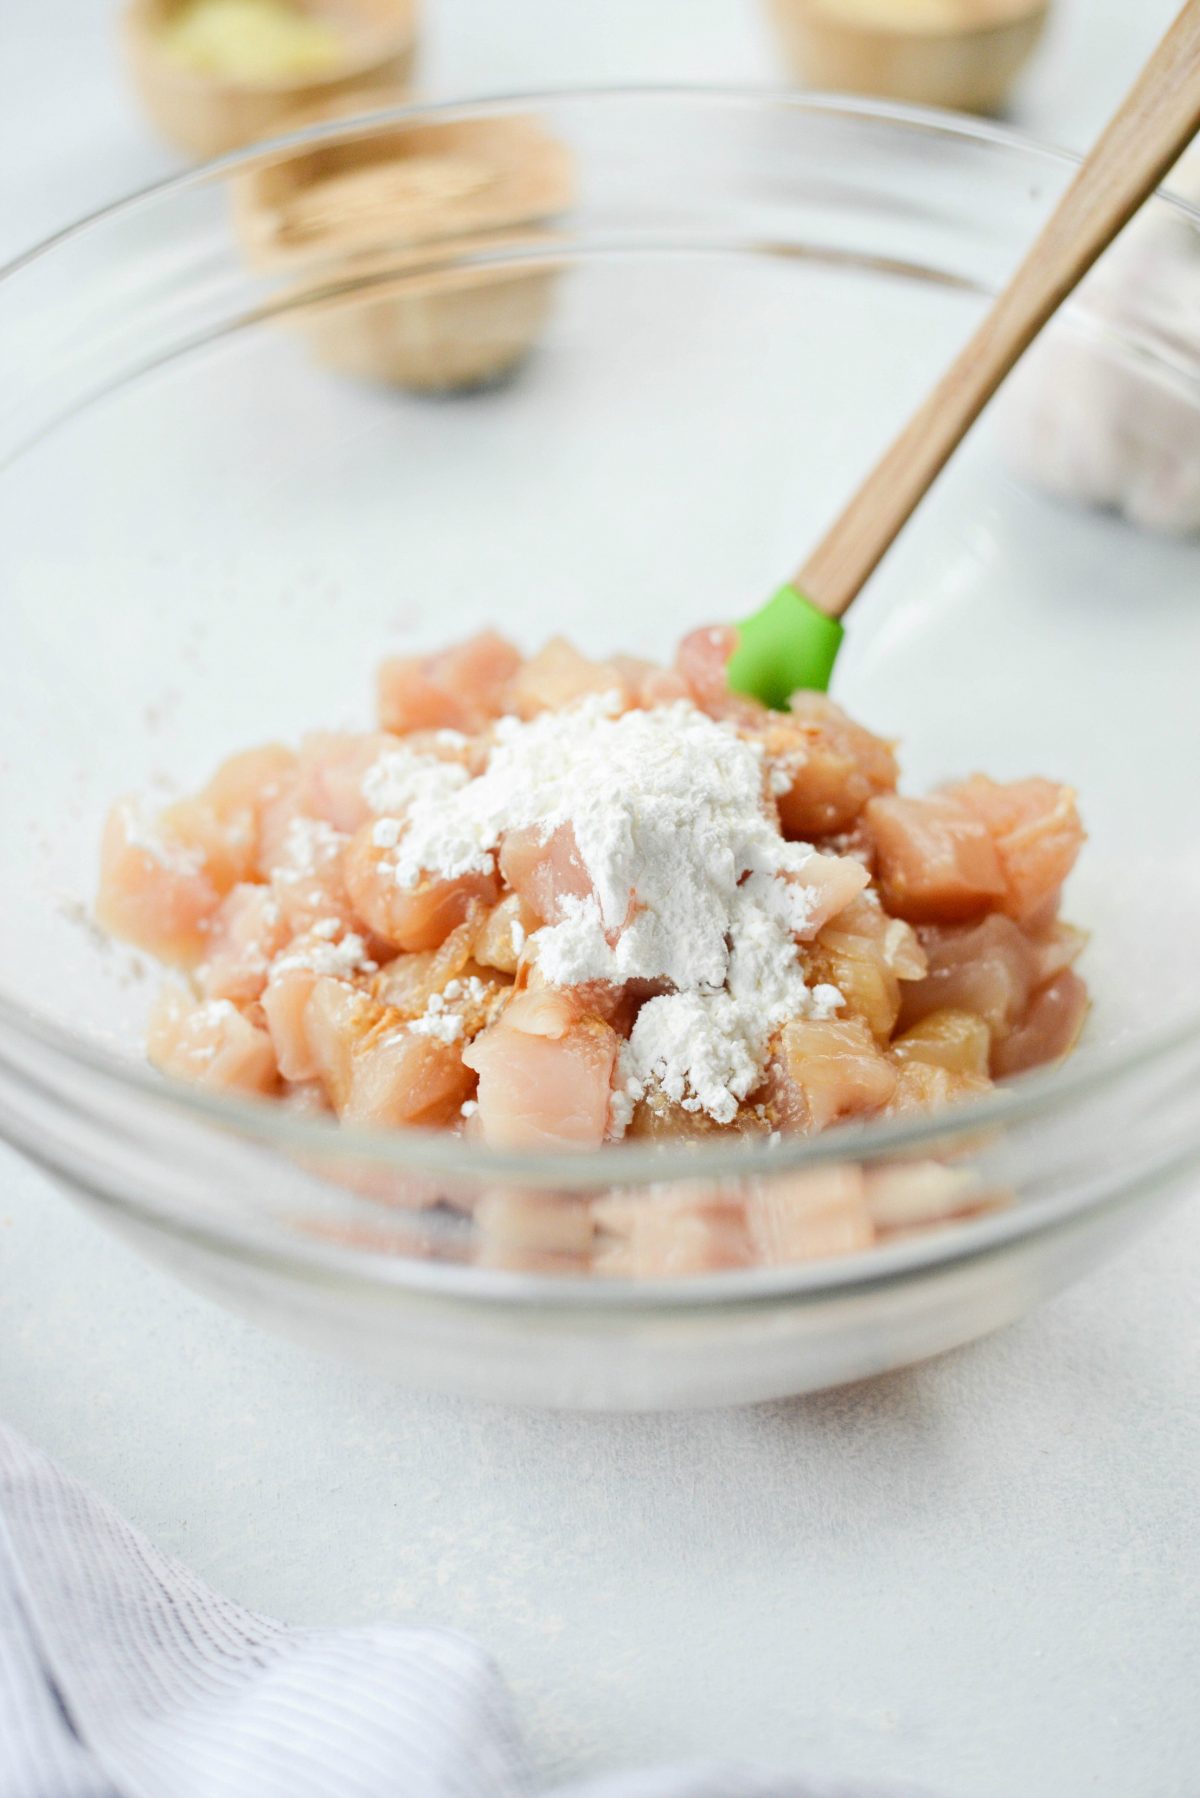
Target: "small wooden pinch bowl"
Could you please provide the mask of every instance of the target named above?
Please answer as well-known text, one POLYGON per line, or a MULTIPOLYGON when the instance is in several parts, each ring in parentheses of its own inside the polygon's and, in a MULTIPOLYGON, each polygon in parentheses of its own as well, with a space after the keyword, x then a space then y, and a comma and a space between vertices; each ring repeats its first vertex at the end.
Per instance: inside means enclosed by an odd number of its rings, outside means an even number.
POLYGON ((344 55, 323 71, 266 80, 246 80, 192 68, 174 53, 165 34, 169 23, 195 0, 128 0, 123 19, 124 46, 133 84, 151 121, 168 141, 193 156, 208 158, 289 130, 296 117, 326 107, 361 110, 406 96, 415 58, 417 33, 417 0, 288 0, 290 10, 329 26, 344 39, 344 55))
POLYGON ((320 361, 349 373, 420 391, 454 390, 489 384, 503 377, 527 354, 546 320, 557 269, 551 263, 475 266, 467 259, 485 253, 507 254, 553 243, 544 223, 569 204, 573 191, 572 163, 566 148, 528 117, 501 116, 352 131, 345 137, 273 156, 237 179, 234 192, 235 224, 247 258, 261 270, 291 276, 286 296, 292 317, 320 361))
POLYGON ((1049 0, 766 0, 780 47, 795 78, 810 87, 872 95, 968 111, 993 112, 1003 108, 1017 79, 1042 38, 1049 12, 1049 0))

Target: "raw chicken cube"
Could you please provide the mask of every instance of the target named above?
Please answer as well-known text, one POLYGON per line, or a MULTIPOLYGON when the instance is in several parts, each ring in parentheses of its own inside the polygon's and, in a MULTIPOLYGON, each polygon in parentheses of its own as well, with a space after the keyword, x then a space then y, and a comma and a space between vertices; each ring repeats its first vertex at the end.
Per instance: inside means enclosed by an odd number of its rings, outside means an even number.
POLYGON ((900 1025, 906 1031, 933 1012, 949 1010, 970 1012, 985 1021, 994 1041, 1001 1039, 1025 1011, 1034 983, 1037 961, 1034 947, 1011 920, 995 913, 976 925, 925 929, 921 939, 928 958, 929 972, 923 981, 904 984, 900 1025))
POLYGON ((994 1049, 993 1072, 997 1078, 1006 1078, 1063 1058, 1075 1047, 1084 1024, 1089 1006, 1086 984, 1069 968, 1060 973, 1034 996, 1023 1018, 994 1049))
POLYGON ((925 1062, 907 1059, 896 1066, 896 1085, 886 1108, 886 1116, 905 1117, 939 1111, 984 1095, 993 1089, 991 1082, 986 1076, 954 1071, 925 1062))
POLYGON ((225 898, 211 921, 206 958, 197 975, 201 989, 206 998, 226 998, 242 1004, 259 999, 264 989, 271 961, 289 941, 289 927, 271 887, 258 884, 239 884, 225 898))
POLYGON ((926 798, 876 797, 867 802, 865 817, 876 847, 882 897, 887 911, 911 922, 947 922, 974 917, 994 908, 1009 890, 989 827, 963 802, 946 794, 926 798))
POLYGON ((978 774, 967 781, 946 789, 947 794, 963 804, 983 822, 994 840, 1005 882, 1005 893, 998 907, 1020 923, 1030 923, 1046 905, 1055 905, 1059 891, 1075 863, 1085 837, 1071 788, 1038 778, 1000 784, 978 774))
POLYGON ((448 983, 463 975, 471 962, 474 945, 482 926, 483 906, 476 904, 470 907, 464 921, 450 932, 438 949, 402 954, 381 967, 373 983, 373 996, 409 1017, 419 1016, 426 1010, 430 997, 443 992, 448 983))
POLYGON ((354 920, 345 880, 346 851, 350 839, 327 822, 298 815, 293 818, 269 871, 271 890, 290 934, 299 935, 331 920, 342 928, 350 928, 354 920))
POLYGON ((159 826, 168 837, 200 853, 208 876, 222 895, 237 883, 253 878, 258 870, 264 820, 270 809, 288 787, 297 760, 293 752, 282 745, 270 744, 228 758, 200 793, 176 802, 163 811, 159 826))
POLYGON ((278 1088, 278 1072, 271 1041, 266 1031, 254 1025, 227 999, 198 1002, 178 987, 167 987, 159 997, 150 1020, 147 1037, 147 1057, 161 1072, 205 1087, 228 1090, 245 1095, 271 1095, 278 1088))
POLYGON ((323 976, 316 980, 305 1009, 305 1027, 317 1071, 340 1119, 374 1126, 443 1125, 457 1117, 475 1082, 464 1065, 457 1044, 413 1032, 396 1012, 335 977, 323 976))
POLYGON ((511 682, 509 697, 513 711, 523 719, 529 719, 546 710, 559 710, 588 695, 619 694, 624 701, 627 697, 621 673, 612 662, 590 662, 563 637, 554 637, 520 669, 511 682))
POLYGON ((900 981, 920 977, 926 970, 926 959, 913 929, 901 921, 887 918, 873 893, 864 893, 849 904, 820 933, 804 957, 807 983, 833 985, 843 995, 843 1015, 862 1019, 878 1042, 885 1043, 892 1033, 900 1007, 900 981))
POLYGON ((944 1009, 931 1012, 892 1043, 892 1055, 897 1062, 914 1061, 942 1068, 954 1073, 988 1075, 992 1036, 985 1021, 970 1011, 944 1009))
POLYGON ((579 854, 572 826, 562 825, 547 837, 535 828, 508 831, 501 845, 498 861, 502 877, 540 922, 556 923, 565 916, 564 900, 594 897, 594 885, 579 854))
POLYGON ((208 933, 221 896, 206 869, 201 852, 185 846, 142 817, 134 801, 123 801, 114 806, 106 822, 102 839, 99 889, 95 909, 98 922, 106 931, 143 949, 167 963, 189 968, 200 960, 207 946, 208 933))
POLYGON ((355 733, 341 732, 316 732, 302 740, 294 797, 301 814, 324 821, 340 832, 351 835, 372 817, 371 809, 363 795, 363 779, 371 767, 390 750, 397 749, 399 739, 384 732, 355 733))
POLYGON ((575 1020, 572 1008, 554 993, 521 994, 464 1050, 463 1060, 479 1074, 477 1123, 489 1147, 513 1150, 598 1147, 608 1134, 611 1093, 619 1039, 615 1031, 600 1019, 575 1020))
POLYGON ((896 1086, 896 1072, 879 1051, 867 1027, 860 1020, 832 1021, 794 1019, 781 1030, 776 1058, 776 1102, 783 1127, 809 1133, 819 1132, 836 1121, 874 1114, 888 1102, 896 1086))
POLYGON ((508 974, 515 974, 529 934, 538 927, 540 920, 517 892, 509 894, 490 909, 475 944, 474 954, 480 964, 508 974))
POLYGON ((375 841, 376 825, 367 824, 352 838, 345 860, 345 885, 356 914, 378 937, 404 951, 436 949, 466 919, 474 904, 493 905, 500 895, 495 874, 471 873, 455 878, 422 876, 415 886, 402 886, 397 882, 393 849, 375 841))
POLYGON ((812 906, 805 929, 799 934, 802 941, 810 940, 832 919, 838 919, 869 884, 869 874, 861 863, 851 858, 813 853, 795 878, 799 884, 809 889, 813 895, 812 906))
POLYGON ((683 680, 692 699, 699 708, 716 716, 729 715, 731 711, 749 711, 746 701, 730 693, 727 677, 728 663, 737 645, 737 633, 730 625, 701 628, 686 635, 680 643, 676 659, 676 670, 683 680))
POLYGON ((295 959, 290 967, 272 971, 261 997, 266 1027, 271 1040, 280 1072, 290 1082, 309 1082, 318 1079, 319 1067, 310 1045, 306 1024, 307 1004, 319 976, 314 967, 304 966, 295 959))
POLYGON ((381 728, 399 734, 425 730, 451 729, 470 734, 478 733, 508 709, 508 687, 522 665, 517 649, 495 633, 487 630, 461 644, 433 656, 389 659, 381 665, 378 678, 378 706, 381 728))
POLYGON ((784 1265, 862 1251, 873 1245, 875 1230, 866 1202, 863 1173, 859 1164, 851 1163, 758 1181, 746 1199, 746 1215, 756 1259, 768 1265, 784 1265))
POLYGON ((598 1240, 594 1270, 609 1277, 648 1279, 717 1273, 752 1264, 753 1248, 747 1228, 745 1210, 740 1195, 697 1182, 666 1189, 614 1194, 593 1204, 596 1226, 606 1234, 598 1240))
POLYGON ((801 692, 792 697, 790 714, 769 716, 761 732, 784 836, 796 840, 809 840, 853 829, 871 798, 894 791, 899 773, 892 746, 849 719, 841 708, 822 694, 801 692))
POLYGON ((679 672, 635 657, 619 654, 611 657, 611 664, 618 673, 626 703, 631 707, 651 708, 690 698, 691 694, 687 683, 679 672))
POLYGON ((1071 925, 1056 921, 1050 928, 1032 939, 1036 960, 1035 984, 1040 985, 1054 979, 1057 975, 1074 966, 1089 942, 1088 933, 1071 925))
POLYGON ((864 1181, 867 1210, 877 1230, 888 1231, 943 1221, 979 1210, 989 1199, 978 1172, 969 1168, 950 1166, 929 1159, 869 1168, 864 1181))
POLYGON ((499 1188, 484 1192, 474 1210, 475 1225, 490 1251, 500 1249, 511 1255, 584 1256, 590 1251, 595 1231, 592 1208, 586 1200, 556 1193, 499 1188))

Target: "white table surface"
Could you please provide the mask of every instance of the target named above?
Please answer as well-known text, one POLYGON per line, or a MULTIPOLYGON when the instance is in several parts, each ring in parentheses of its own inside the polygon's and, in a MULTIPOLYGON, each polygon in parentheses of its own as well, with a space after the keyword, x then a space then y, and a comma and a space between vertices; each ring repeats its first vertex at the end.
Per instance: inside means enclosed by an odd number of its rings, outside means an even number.
MULTIPOLYGON (((740 1413, 615 1420, 513 1413, 405 1394, 267 1339, 145 1268, 14 1156, 0 1150, 0 1413, 95 1484, 159 1542, 237 1599, 295 1620, 340 1621, 387 1616, 458 1625, 479 1635, 502 1661, 540 1764, 548 1774, 715 1753, 923 1781, 954 1798, 1193 1798, 1200 1789, 1200 1535, 1194 1526, 1200 1455, 1200 1206, 1180 1209, 1115 1264, 1005 1336, 872 1386, 740 1413)), ((136 118, 120 80, 106 0, 0 0, 0 257, 174 165, 136 118)), ((430 0, 424 87, 442 93, 623 80, 765 81, 779 76, 750 0, 430 0)), ((1174 8, 1168 0, 1063 0, 1048 48, 1024 89, 1016 117, 1044 137, 1082 144, 1174 8)))

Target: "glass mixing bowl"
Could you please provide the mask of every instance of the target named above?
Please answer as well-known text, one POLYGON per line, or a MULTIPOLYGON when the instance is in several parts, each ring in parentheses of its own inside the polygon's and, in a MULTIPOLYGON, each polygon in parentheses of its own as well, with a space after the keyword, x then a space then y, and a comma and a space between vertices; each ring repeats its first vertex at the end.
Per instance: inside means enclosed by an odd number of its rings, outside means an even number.
MULTIPOLYGON (((165 1083, 142 1065, 138 1039, 155 980, 138 958, 103 942, 88 922, 102 813, 122 791, 195 785, 233 748, 315 727, 368 723, 372 666, 385 651, 443 643, 492 622, 528 647, 561 629, 588 651, 667 655, 683 629, 751 610, 796 561, 973 325, 1072 172, 1071 160, 989 127, 860 103, 761 94, 628 92, 522 99, 334 124, 187 175, 114 207, 22 260, 0 280, 0 563, 8 649, 0 665, 0 1123, 10 1139, 149 1254, 265 1324, 375 1363, 407 1382, 561 1406, 646 1407, 758 1400, 858 1378, 945 1350, 1007 1322, 1083 1271, 1195 1176, 1200 1157, 1200 782, 1200 548, 1048 499, 1009 473, 984 420, 857 607, 836 690, 857 717, 902 741, 907 781, 918 786, 958 772, 1049 773, 1078 786, 1091 836, 1065 910, 1094 934, 1085 965, 1096 1003, 1078 1056, 952 1117, 849 1131, 814 1141, 550 1159, 507 1157, 418 1133, 375 1136, 165 1083), (573 1277, 550 1254, 488 1255, 471 1217, 482 1194, 545 1194, 548 1217, 593 1193, 654 1183, 664 1205, 687 1183, 769 1184, 847 1157, 873 1165, 929 1155, 966 1157, 1009 1203, 979 1218, 838 1260, 649 1282, 573 1277), (296 159, 424 123, 471 127, 517 119, 570 147, 574 190, 504 223, 468 206, 434 251, 264 256, 253 207, 296 159), (457 296, 449 324, 456 392, 411 351, 430 295, 457 296), (409 303, 391 385, 372 380, 369 349, 409 303)), ((1200 367, 1133 304, 1119 326, 1091 314, 1084 298, 1060 328, 1104 342, 1153 410, 1165 395, 1200 427, 1200 367)))

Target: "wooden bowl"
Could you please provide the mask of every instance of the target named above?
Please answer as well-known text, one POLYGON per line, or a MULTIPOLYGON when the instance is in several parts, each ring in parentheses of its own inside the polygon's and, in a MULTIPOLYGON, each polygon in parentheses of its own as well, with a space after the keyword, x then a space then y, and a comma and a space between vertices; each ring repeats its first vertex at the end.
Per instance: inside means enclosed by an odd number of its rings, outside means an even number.
POLYGON ((886 97, 962 110, 999 111, 1043 34, 1049 11, 1049 0, 767 0, 768 10, 784 55, 795 78, 811 87, 886 97))
POLYGON ((347 372, 418 390, 460 389, 492 382, 509 372, 529 350, 545 322, 557 272, 553 265, 477 267, 457 263, 457 258, 551 244, 544 222, 569 204, 573 190, 572 162, 564 146, 526 117, 416 123, 385 132, 357 133, 298 152, 281 153, 239 177, 234 190, 235 226, 249 260, 262 270, 289 275, 284 308, 321 361, 347 372))
MULTIPOLYGON (((314 297, 310 288, 292 296, 301 308, 295 319, 316 359, 339 372, 423 393, 464 391, 496 384, 514 370, 530 351, 549 315, 556 271, 551 267, 510 269, 430 267, 430 258, 413 257, 405 267, 403 259, 389 258, 382 264, 358 263, 345 271, 348 278, 365 284, 365 290, 314 297)), ((458 250, 530 247, 529 234, 460 241, 458 250)))
POLYGON ((296 10, 327 23, 345 37, 345 57, 320 75, 253 83, 191 69, 174 56, 164 38, 164 25, 194 0, 128 0, 123 19, 124 45, 133 83, 151 120, 167 139, 190 154, 208 158, 290 128, 296 116, 339 104, 346 111, 382 103, 382 96, 404 99, 411 78, 416 46, 416 0, 290 0, 296 10))

